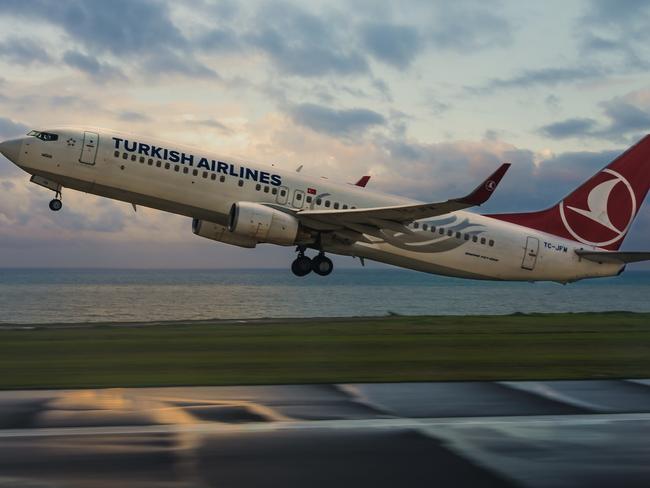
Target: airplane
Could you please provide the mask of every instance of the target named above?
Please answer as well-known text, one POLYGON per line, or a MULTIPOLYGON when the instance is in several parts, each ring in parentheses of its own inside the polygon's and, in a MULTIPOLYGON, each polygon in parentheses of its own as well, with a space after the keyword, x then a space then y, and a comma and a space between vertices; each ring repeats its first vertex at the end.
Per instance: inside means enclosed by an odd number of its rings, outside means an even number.
POLYGON ((354 184, 337 183, 327 179, 305 176, 299 171, 283 171, 272 165, 252 164, 176 144, 109 130, 77 126, 31 131, 25 136, 0 143, 0 153, 32 176, 29 181, 56 192, 49 209, 60 212, 63 187, 142 206, 192 218, 192 232, 198 236, 249 249, 263 243, 295 247, 297 254, 290 267, 295 276, 328 275, 333 271, 333 261, 325 253, 357 257, 363 265, 366 259, 429 273, 462 278, 492 280, 573 282, 581 279, 614 276, 623 272, 627 263, 650 260, 650 252, 618 251, 650 188, 650 134, 636 144, 555 205, 541 211, 484 215, 465 210, 486 203, 510 166, 505 163, 467 195, 439 202, 423 202, 366 189, 367 176, 354 184), (316 250, 315 257, 306 256, 307 250, 316 250))

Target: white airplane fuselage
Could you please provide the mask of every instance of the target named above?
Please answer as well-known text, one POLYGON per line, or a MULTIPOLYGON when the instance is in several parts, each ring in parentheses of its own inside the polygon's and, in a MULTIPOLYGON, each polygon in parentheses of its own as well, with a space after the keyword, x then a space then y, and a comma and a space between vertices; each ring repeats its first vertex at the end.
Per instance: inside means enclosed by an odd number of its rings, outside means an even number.
MULTIPOLYGON (((294 171, 286 171, 273 166, 247 163, 180 145, 112 131, 83 128, 64 128, 50 131, 58 135, 57 141, 47 141, 32 137, 23 138, 15 163, 27 172, 52 184, 185 216, 212 224, 223 232, 222 239, 212 238, 237 245, 237 239, 225 229, 234 202, 251 202, 270 205, 290 211, 305 208, 367 208, 421 203, 416 201, 326 179, 309 177, 294 171)), ((560 282, 569 282, 585 278, 618 275, 624 266, 614 263, 599 263, 579 258, 575 250, 597 248, 487 216, 461 210, 444 215, 421 220, 377 233, 364 234, 363 240, 345 239, 345 232, 320 231, 318 247, 326 252, 368 259, 425 272, 465 278, 528 281, 548 280, 560 282)), ((253 247, 248 239, 243 239, 244 247, 253 247)))

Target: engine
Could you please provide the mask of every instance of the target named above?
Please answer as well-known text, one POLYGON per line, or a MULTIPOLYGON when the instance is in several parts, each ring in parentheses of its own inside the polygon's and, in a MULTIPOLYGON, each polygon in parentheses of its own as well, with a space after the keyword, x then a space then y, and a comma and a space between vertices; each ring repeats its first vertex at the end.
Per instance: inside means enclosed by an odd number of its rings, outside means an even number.
POLYGON ((250 202, 237 202, 232 205, 230 213, 228 229, 234 235, 260 242, 282 245, 294 245, 298 238, 300 229, 299 222, 294 216, 266 206, 250 202))
POLYGON ((231 233, 227 228, 218 224, 193 218, 192 225, 192 229, 193 233, 199 236, 237 246, 248 248, 255 248, 258 242, 252 238, 231 233))

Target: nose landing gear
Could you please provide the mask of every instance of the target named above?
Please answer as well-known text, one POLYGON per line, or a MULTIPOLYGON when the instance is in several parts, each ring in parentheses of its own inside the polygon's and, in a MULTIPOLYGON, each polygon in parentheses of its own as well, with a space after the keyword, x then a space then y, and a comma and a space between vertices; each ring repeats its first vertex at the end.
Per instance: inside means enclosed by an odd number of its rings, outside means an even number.
POLYGON ((56 194, 55 198, 53 199, 49 202, 49 206, 50 210, 54 211, 58 211, 61 210, 62 206, 61 195, 60 191, 57 191, 56 194))
POLYGON ((298 248, 298 257, 292 262, 291 269, 294 275, 301 277, 307 275, 312 271, 321 276, 327 276, 333 271, 333 263, 330 259, 326 257, 322 251, 318 254, 315 258, 311 259, 304 254, 306 249, 300 245, 298 248))

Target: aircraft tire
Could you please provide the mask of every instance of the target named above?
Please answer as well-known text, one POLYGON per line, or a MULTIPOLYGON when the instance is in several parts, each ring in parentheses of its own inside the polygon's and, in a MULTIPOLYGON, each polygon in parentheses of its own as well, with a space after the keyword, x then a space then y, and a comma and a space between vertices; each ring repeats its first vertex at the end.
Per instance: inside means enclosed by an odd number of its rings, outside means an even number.
POLYGON ((311 265, 312 271, 321 276, 327 276, 332 272, 333 268, 333 262, 323 254, 320 254, 312 260, 311 265))
POLYGON ((55 211, 59 211, 62 207, 62 201, 59 199, 54 199, 49 202, 49 206, 50 210, 55 211))
POLYGON ((301 277, 309 274, 312 270, 312 260, 306 256, 303 255, 298 257, 292 262, 291 269, 294 275, 301 277))

